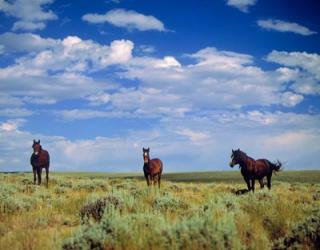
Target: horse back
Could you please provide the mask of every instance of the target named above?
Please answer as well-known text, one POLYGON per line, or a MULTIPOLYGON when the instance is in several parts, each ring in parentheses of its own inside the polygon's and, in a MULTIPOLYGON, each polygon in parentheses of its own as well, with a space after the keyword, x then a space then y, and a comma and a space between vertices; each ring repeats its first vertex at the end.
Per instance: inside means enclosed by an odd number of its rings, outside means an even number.
POLYGON ((269 163, 271 163, 266 159, 257 159, 256 162, 256 171, 260 176, 264 176, 270 174, 271 171, 272 173, 272 169, 269 163))

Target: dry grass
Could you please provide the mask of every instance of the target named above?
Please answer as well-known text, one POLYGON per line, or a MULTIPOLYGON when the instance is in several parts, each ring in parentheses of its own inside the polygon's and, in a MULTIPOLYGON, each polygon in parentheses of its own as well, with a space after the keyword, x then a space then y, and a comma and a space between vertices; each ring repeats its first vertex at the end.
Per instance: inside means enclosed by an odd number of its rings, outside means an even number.
MULTIPOLYGON (((174 182, 165 180, 160 191, 155 188, 148 189, 144 181, 140 179, 101 175, 96 176, 59 174, 52 175, 49 187, 33 185, 31 174, 0 174, 0 249, 118 249, 266 249, 286 247, 285 240, 288 235, 294 235, 295 229, 316 214, 320 206, 320 184, 275 181, 272 191, 258 189, 255 194, 234 195, 234 190, 244 188, 244 183, 240 182, 200 182, 174 182), (87 204, 91 204, 103 197, 114 197, 121 205, 121 209, 110 202, 106 203, 103 217, 100 221, 91 220, 81 226, 80 210, 87 204)), ((317 238, 307 238, 320 229, 320 218, 309 228, 304 226, 306 240, 295 243, 294 247, 310 249, 318 248, 317 238)))

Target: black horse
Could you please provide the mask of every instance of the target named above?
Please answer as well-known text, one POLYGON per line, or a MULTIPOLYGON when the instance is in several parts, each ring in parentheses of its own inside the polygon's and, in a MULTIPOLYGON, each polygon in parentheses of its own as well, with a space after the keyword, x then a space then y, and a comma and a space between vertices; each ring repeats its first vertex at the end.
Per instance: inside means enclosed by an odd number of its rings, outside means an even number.
POLYGON ((267 185, 270 190, 271 188, 271 179, 273 171, 280 171, 282 164, 279 160, 275 163, 271 163, 268 159, 261 159, 255 160, 239 149, 237 150, 232 150, 231 160, 230 167, 232 167, 237 164, 239 164, 239 168, 241 168, 241 173, 246 183, 247 183, 248 191, 252 190, 254 193, 255 185, 255 180, 259 181, 261 188, 264 188, 263 178, 267 176, 267 185))
POLYGON ((32 166, 34 177, 34 185, 36 182, 36 176, 38 176, 38 185, 42 184, 41 183, 41 178, 42 168, 45 168, 46 172, 46 179, 47 183, 46 184, 48 185, 49 176, 49 172, 50 158, 48 151, 44 150, 40 144, 40 140, 37 141, 33 140, 33 144, 32 146, 33 150, 33 154, 31 155, 30 162, 32 166))

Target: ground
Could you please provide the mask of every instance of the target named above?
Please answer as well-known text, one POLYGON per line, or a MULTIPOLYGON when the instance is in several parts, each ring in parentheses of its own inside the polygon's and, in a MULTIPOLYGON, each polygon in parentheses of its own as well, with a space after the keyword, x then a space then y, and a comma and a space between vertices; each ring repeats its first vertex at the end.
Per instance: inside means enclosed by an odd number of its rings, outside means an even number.
POLYGON ((284 171, 274 176, 272 190, 265 189, 261 190, 257 184, 257 192, 237 195, 237 191, 247 187, 238 171, 225 172, 187 173, 168 174, 164 176, 160 191, 156 188, 148 188, 141 174, 68 173, 51 173, 49 187, 33 185, 33 177, 31 173, 0 173, 0 249, 170 249, 282 249, 291 248, 318 249, 320 242, 320 171, 284 171))

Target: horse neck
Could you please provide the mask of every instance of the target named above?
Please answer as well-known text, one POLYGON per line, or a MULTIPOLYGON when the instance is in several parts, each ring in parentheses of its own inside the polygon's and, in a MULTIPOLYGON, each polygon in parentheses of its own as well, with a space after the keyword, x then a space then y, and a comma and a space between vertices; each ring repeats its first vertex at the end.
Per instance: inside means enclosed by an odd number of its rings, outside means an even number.
POLYGON ((245 167, 246 169, 248 164, 249 158, 246 154, 243 154, 239 162, 240 167, 244 169, 245 167))
POLYGON ((246 155, 244 155, 243 159, 240 160, 243 161, 239 164, 241 167, 242 168, 249 171, 252 171, 252 165, 254 169, 255 168, 256 162, 254 159, 246 155))
POLYGON ((150 161, 151 163, 150 157, 149 157, 147 162, 144 163, 144 166, 149 167, 150 165, 150 161))

